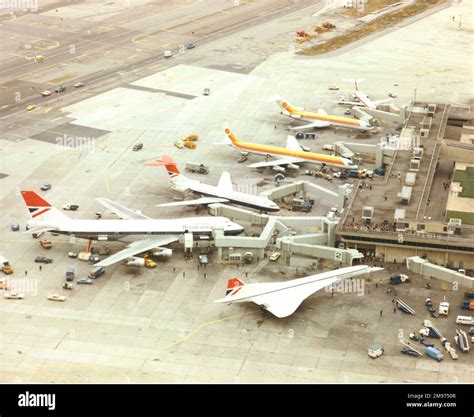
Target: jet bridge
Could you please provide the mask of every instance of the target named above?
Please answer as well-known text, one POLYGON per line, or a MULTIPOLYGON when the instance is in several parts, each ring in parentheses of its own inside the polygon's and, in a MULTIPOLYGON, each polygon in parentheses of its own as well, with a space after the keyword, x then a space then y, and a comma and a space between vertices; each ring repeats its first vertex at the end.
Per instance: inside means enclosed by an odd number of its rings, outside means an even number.
POLYGON ((209 210, 212 215, 228 217, 235 221, 242 221, 263 227, 262 233, 258 236, 225 236, 222 229, 215 229, 213 233, 214 243, 218 251, 219 260, 224 258, 224 250, 230 251, 236 248, 246 249, 262 260, 266 249, 269 245, 275 245, 283 252, 284 258, 290 260, 291 256, 298 255, 309 259, 319 258, 331 260, 351 265, 354 259, 358 259, 364 256, 355 249, 342 249, 334 248, 335 242, 335 230, 338 220, 333 220, 323 216, 273 216, 257 213, 223 204, 218 203, 209 205, 209 210), (294 229, 305 229, 314 231, 315 233, 296 235, 294 229))
POLYGON ((456 271, 431 263, 427 260, 417 256, 407 258, 406 262, 408 270, 429 278, 436 278, 449 283, 461 285, 471 289, 474 288, 474 278, 465 275, 456 271))
POLYGON ((280 200, 289 195, 300 192, 306 193, 307 192, 312 192, 318 195, 324 195, 325 199, 330 201, 333 204, 337 205, 338 208, 343 208, 344 206, 347 190, 351 186, 348 184, 340 185, 337 192, 335 192, 319 185, 306 181, 298 181, 283 185, 261 193, 258 196, 270 198, 273 201, 280 200))

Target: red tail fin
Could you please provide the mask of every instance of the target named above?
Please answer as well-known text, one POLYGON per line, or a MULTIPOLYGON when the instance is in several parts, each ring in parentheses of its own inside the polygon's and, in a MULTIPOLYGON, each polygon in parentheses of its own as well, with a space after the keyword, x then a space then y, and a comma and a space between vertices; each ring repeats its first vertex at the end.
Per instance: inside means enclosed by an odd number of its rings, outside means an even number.
POLYGON ((245 283, 237 278, 233 278, 229 279, 227 285, 226 296, 230 294, 235 295, 245 284, 245 283))
POLYGON ((144 166, 165 166, 167 171, 171 178, 180 174, 180 172, 174 160, 169 156, 164 155, 162 158, 152 162, 144 164, 146 165, 144 166))
POLYGON ((33 191, 20 191, 29 212, 32 218, 39 216, 45 213, 51 209, 51 205, 35 192, 33 191))

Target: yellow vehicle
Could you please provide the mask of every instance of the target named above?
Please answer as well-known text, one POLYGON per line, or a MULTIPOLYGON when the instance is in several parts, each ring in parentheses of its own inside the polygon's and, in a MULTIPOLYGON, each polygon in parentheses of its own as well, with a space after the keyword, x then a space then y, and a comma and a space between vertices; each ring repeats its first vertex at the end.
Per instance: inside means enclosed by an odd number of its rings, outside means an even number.
POLYGON ((8 286, 6 278, 2 278, 1 280, 0 278, 0 290, 8 290, 8 286))
POLYGON ((199 140, 199 136, 197 135, 190 135, 186 137, 185 137, 184 141, 187 142, 187 141, 194 142, 199 140))
POLYGON ((184 146, 190 149, 196 149, 197 146, 196 145, 194 142, 186 141, 184 142, 184 146))
POLYGON ((36 106, 32 104, 31 104, 27 106, 26 110, 28 111, 32 111, 36 109, 36 106))
POLYGON ((182 141, 175 141, 174 143, 174 147, 175 146, 179 149, 183 149, 184 145, 182 141))
POLYGON ((44 240, 40 241, 41 246, 45 249, 51 249, 52 247, 52 242, 48 240, 44 240))
POLYGON ((66 297, 62 295, 56 294, 50 294, 52 295, 48 295, 47 299, 53 301, 65 301, 66 297))
POLYGON ((4 264, 1 268, 1 271, 8 275, 13 273, 14 272, 12 267, 8 264, 4 264))
POLYGON ((157 265, 157 263, 150 259, 149 258, 145 258, 145 267, 150 268, 155 268, 157 265))

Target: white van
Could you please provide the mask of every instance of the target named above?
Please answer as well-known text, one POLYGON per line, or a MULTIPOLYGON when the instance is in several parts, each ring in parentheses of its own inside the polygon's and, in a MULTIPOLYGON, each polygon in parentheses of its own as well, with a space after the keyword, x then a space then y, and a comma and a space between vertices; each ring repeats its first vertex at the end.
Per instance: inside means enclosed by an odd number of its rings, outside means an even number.
POLYGON ((456 319, 456 324, 460 324, 471 325, 473 324, 473 321, 471 316, 464 316, 458 315, 456 319))

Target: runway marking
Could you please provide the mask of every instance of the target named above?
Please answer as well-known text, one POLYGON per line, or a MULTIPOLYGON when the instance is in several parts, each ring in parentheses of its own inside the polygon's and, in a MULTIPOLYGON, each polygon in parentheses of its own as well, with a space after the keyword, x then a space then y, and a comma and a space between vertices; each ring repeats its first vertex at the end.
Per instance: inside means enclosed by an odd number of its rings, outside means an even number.
POLYGON ((260 310, 255 310, 248 312, 237 315, 214 320, 200 324, 196 329, 185 336, 170 344, 166 346, 156 349, 158 352, 162 351, 167 350, 172 347, 176 346, 182 343, 196 334, 200 331, 207 326, 209 326, 217 323, 235 319, 243 317, 247 315, 254 314, 260 310))
POLYGON ((51 121, 51 122, 55 122, 59 120, 64 118, 64 116, 61 116, 56 118, 52 120, 51 121))
POLYGON ((135 54, 130 56, 126 59, 129 60, 130 60, 136 57, 137 56, 139 56, 135 54))

